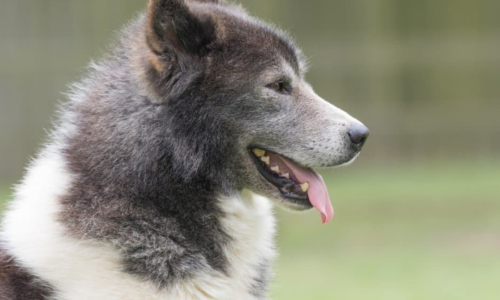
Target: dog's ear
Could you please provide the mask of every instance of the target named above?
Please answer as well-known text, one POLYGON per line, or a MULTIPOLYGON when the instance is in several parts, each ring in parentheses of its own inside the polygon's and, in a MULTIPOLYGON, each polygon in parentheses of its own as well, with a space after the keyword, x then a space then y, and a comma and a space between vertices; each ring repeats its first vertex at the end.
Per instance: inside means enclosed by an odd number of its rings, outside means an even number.
POLYGON ((215 25, 209 17, 203 17, 194 14, 183 0, 150 0, 148 7, 147 40, 149 46, 155 54, 161 55, 172 51, 193 56, 198 56, 203 55, 207 45, 211 43, 215 37, 215 25))

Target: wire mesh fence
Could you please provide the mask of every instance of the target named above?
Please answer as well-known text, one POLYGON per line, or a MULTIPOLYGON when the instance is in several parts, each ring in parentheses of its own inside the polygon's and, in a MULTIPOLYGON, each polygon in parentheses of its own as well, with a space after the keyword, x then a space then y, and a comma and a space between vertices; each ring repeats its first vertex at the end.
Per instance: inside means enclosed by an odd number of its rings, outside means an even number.
MULTIPOLYGON (((443 156, 466 157, 488 157, 500 154, 500 83, 500 22, 497 16, 500 11, 500 2, 491 0, 465 1, 434 1, 428 0, 415 2, 388 0, 379 1, 361 0, 349 1, 247 0, 241 2, 252 12, 285 28, 289 28, 310 59, 311 69, 308 78, 322 96, 366 122, 371 127, 373 135, 363 156, 368 160, 416 159, 443 156)), ((19 177, 28 157, 32 155, 50 127, 57 103, 65 100, 66 85, 84 75, 84 67, 91 59, 100 57, 116 31, 145 7, 147 0, 1 0, 0 13, 0 181, 10 181, 19 177)))

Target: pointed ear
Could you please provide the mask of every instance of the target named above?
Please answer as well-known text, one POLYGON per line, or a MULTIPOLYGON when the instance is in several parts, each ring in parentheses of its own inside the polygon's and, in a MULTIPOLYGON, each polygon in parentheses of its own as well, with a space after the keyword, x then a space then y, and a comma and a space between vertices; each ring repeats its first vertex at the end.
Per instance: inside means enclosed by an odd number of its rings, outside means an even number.
POLYGON ((150 48, 155 54, 160 55, 171 51, 178 52, 189 55, 202 55, 205 50, 207 45, 215 39, 215 26, 209 17, 203 17, 193 14, 187 5, 183 0, 150 0, 148 8, 147 35, 147 41, 150 48))

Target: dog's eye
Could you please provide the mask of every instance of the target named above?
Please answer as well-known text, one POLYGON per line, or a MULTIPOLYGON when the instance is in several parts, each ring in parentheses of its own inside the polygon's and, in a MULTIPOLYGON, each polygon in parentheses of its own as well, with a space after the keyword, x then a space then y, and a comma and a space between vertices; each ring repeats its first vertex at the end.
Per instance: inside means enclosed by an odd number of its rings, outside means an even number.
POLYGON ((274 90, 275 91, 282 94, 288 94, 291 92, 291 88, 289 84, 285 81, 284 80, 280 80, 280 81, 275 82, 268 85, 267 87, 274 90))

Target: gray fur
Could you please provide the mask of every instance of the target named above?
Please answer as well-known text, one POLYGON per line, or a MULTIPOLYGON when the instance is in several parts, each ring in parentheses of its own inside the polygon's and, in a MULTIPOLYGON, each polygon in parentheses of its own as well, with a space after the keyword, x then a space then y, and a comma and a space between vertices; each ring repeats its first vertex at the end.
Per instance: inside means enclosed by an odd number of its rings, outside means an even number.
MULTIPOLYGON (((74 176, 69 193, 61 199, 64 211, 58 218, 72 237, 100 241, 114 246, 121 251, 124 271, 167 290, 176 282, 184 281, 211 270, 226 273, 229 263, 222 250, 232 242, 232 237, 225 232, 220 221, 224 216, 218 199, 240 193, 245 188, 279 201, 286 202, 275 188, 269 185, 257 171, 249 155, 249 148, 258 146, 281 154, 307 167, 339 165, 350 160, 358 153, 348 147, 346 128, 351 120, 343 114, 330 114, 304 80, 305 66, 300 52, 285 33, 249 16, 240 7, 217 1, 151 0, 147 14, 140 17, 125 29, 111 54, 91 67, 88 77, 74 87, 70 102, 64 109, 53 143, 60 143, 70 171, 74 176), (290 86, 290 92, 278 93, 268 85, 284 79, 290 86), (337 134, 332 137, 325 133, 325 128, 337 134)), ((250 293, 264 300, 270 276, 270 262, 265 259, 254 268, 261 274, 250 293)), ((293 207, 304 210, 310 207, 293 207)))
POLYGON ((53 289, 45 282, 30 273, 30 271, 19 265, 15 259, 6 253, 4 249, 0 248, 0 300, 43 300, 47 299, 53 295, 53 289))
MULTIPOLYGON (((269 66, 278 68, 282 56, 286 56, 298 66, 298 60, 289 41, 283 39, 284 35, 248 17, 242 25, 239 17, 212 5, 196 6, 200 14, 210 13, 219 25, 237 32, 226 32, 226 41, 212 41, 210 54, 205 58, 186 58, 186 52, 174 57, 162 57, 162 63, 183 64, 166 68, 182 68, 181 74, 160 75, 155 82, 178 76, 177 86, 171 86, 169 94, 161 87, 159 93, 143 83, 152 77, 130 77, 152 67, 145 63, 138 71, 133 60, 145 62, 148 49, 134 43, 143 35, 147 17, 142 17, 127 28, 111 56, 94 66, 90 76, 74 91, 82 101, 75 102, 66 110, 79 133, 69 139, 65 151, 72 173, 79 175, 69 194, 62 200, 66 209, 60 219, 75 236, 107 241, 121 249, 126 270, 165 287, 178 280, 185 280, 211 268, 224 272, 227 262, 221 249, 230 241, 217 222, 221 213, 217 205, 217 195, 229 195, 245 187, 239 156, 248 155, 246 148, 241 149, 241 139, 248 139, 247 128, 251 128, 263 109, 250 93, 248 78, 257 76, 269 66), (253 33, 250 39, 242 36, 243 31, 253 33), (162 95, 162 99, 153 99, 157 94, 162 95), (262 49, 262 42, 271 43, 262 49), (277 48, 271 53, 266 48, 277 48), (235 120, 244 120, 239 125, 235 120)), ((268 104, 269 112, 276 112, 281 107, 268 104)))
POLYGON ((267 261, 263 261, 259 267, 258 266, 260 277, 254 279, 254 283, 250 292, 258 299, 266 299, 266 294, 268 290, 270 280, 272 279, 273 274, 271 270, 271 262, 267 261))

